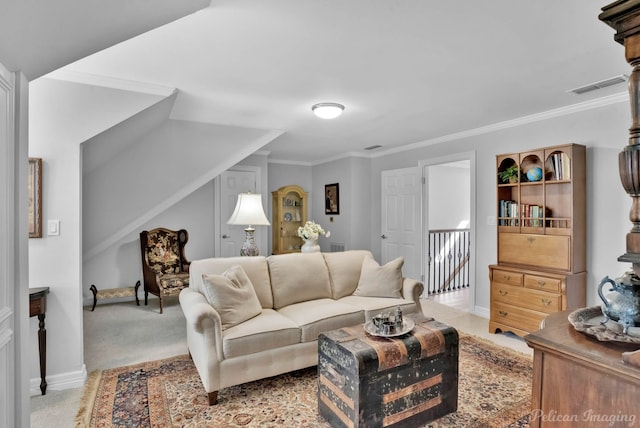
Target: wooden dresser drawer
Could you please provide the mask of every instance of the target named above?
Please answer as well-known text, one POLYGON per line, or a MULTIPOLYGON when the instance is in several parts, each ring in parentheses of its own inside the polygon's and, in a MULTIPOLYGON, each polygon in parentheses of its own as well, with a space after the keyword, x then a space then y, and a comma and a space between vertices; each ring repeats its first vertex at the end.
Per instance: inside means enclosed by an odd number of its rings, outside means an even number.
POLYGON ((569 271, 571 267, 570 250, 570 236, 518 234, 503 233, 499 234, 498 257, 499 263, 509 263, 523 265, 535 265, 537 269, 544 268, 564 270, 569 271))
POLYGON ((527 309, 508 305, 497 302, 492 302, 491 311, 491 321, 531 332, 539 330, 541 321, 549 314, 527 309))
POLYGON ((561 280, 556 278, 552 278, 541 276, 529 275, 525 275, 524 280, 524 286, 528 288, 552 292, 561 292, 561 280))
POLYGON ((505 270, 493 269, 492 274, 492 280, 496 282, 501 282, 499 283, 521 286, 523 285, 523 274, 521 273, 513 272, 505 270))
POLYGON ((491 302, 498 302, 510 305, 538 311, 548 313, 556 312, 562 309, 562 305, 561 296, 556 293, 552 293, 498 283, 491 283, 491 302))

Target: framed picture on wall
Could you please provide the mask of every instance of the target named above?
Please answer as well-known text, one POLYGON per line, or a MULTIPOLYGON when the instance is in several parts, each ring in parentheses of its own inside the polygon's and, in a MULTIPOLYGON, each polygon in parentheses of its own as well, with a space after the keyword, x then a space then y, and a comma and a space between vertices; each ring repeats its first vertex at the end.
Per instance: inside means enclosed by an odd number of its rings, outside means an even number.
POLYGON ((340 213, 339 206, 339 183, 334 183, 325 185, 325 214, 329 215, 337 215, 340 213))
POLYGON ((28 220, 29 238, 42 238, 42 158, 29 158, 28 181, 28 220))

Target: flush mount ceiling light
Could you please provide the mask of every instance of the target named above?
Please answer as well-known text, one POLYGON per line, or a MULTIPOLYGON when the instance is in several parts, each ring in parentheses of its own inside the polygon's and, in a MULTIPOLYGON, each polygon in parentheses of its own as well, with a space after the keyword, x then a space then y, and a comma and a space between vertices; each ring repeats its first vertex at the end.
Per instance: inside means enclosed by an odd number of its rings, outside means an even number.
POLYGON ((341 104, 328 102, 314 104, 311 109, 317 117, 324 119, 332 119, 337 117, 341 114, 345 107, 341 104))

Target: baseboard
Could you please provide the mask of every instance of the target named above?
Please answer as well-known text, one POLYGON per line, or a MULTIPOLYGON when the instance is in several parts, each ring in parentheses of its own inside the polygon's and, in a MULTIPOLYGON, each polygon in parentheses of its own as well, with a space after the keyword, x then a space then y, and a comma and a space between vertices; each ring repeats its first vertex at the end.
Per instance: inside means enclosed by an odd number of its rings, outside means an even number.
MULTIPOLYGON (((57 390, 55 391, 77 388, 83 387, 87 377, 86 366, 84 363, 82 366, 82 370, 78 371, 46 376, 47 386, 46 391, 57 390)), ((30 396, 34 396, 41 395, 40 385, 41 381, 40 377, 30 380, 30 396)))
POLYGON ((484 307, 474 306, 473 313, 474 314, 481 317, 488 319, 490 318, 490 311, 489 309, 484 307))

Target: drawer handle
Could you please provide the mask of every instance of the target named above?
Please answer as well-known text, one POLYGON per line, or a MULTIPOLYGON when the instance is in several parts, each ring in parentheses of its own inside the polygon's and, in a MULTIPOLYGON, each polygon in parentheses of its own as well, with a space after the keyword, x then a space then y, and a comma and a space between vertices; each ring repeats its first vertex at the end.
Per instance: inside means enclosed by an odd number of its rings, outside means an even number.
POLYGON ((547 299, 541 299, 542 304, 545 306, 549 306, 552 302, 551 300, 547 299))
POLYGON ((528 237, 526 238, 529 243, 531 244, 537 239, 534 237, 528 237))
POLYGON ((512 278, 508 275, 503 275, 503 279, 505 280, 509 280, 512 278))
POLYGON ((508 292, 504 290, 500 289, 502 290, 499 290, 499 294, 502 296, 507 296, 508 292))
POLYGON ((500 310, 498 311, 500 316, 505 317, 509 314, 507 312, 503 310, 500 310))
POLYGON ((537 283, 539 287, 544 287, 546 285, 546 281, 540 280, 538 280, 537 283))

